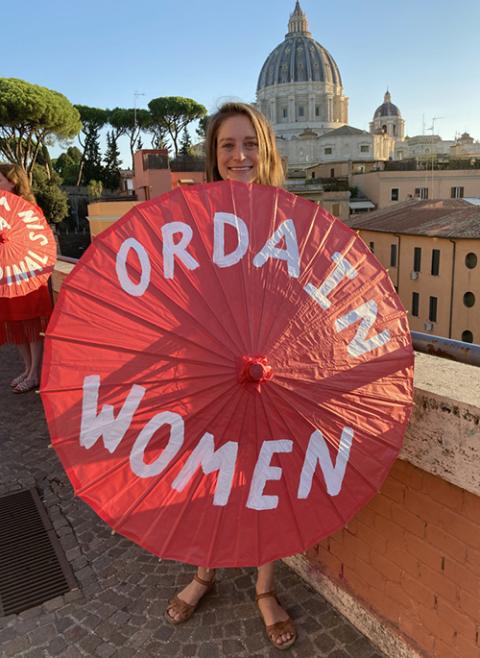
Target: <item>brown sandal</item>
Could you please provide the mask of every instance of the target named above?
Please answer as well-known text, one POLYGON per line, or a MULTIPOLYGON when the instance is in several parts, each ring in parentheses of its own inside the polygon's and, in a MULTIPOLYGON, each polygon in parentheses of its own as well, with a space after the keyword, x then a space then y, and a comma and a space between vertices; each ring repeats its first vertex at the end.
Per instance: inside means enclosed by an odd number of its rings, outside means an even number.
MULTIPOLYGON (((292 619, 289 616, 287 619, 268 626, 265 624, 266 633, 271 644, 278 650, 287 650, 294 644, 297 639, 297 633, 292 619), (291 639, 279 644, 276 641, 280 636, 288 633, 292 635, 291 639)), ((263 614, 258 604, 259 599, 270 597, 275 599, 279 605, 281 605, 274 591, 264 593, 256 594, 256 603, 263 621, 265 623, 265 621, 263 614)))
POLYGON ((197 603, 193 605, 189 604, 178 597, 179 596, 174 596, 169 603, 165 611, 164 616, 168 622, 174 625, 180 624, 188 621, 201 601, 212 589, 215 583, 215 574, 211 580, 206 580, 199 577, 196 573, 192 579, 207 588, 204 593, 197 603), (180 613, 180 617, 176 619, 169 614, 169 611, 173 610, 174 608, 176 613, 180 613))

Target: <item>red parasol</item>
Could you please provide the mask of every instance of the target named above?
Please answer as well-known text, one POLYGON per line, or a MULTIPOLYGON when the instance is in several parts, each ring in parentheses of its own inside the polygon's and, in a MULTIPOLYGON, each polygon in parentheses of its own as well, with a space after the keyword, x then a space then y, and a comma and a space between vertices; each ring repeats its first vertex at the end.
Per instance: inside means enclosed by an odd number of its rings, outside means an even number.
POLYGON ((412 402, 413 354, 406 315, 385 270, 354 232, 315 204, 275 188, 229 181, 179 189, 137 206, 97 238, 65 282, 47 332, 41 392, 54 445, 78 494, 114 529, 159 556, 210 567, 256 565, 303 550, 345 525, 378 491, 400 449, 412 402))
POLYGON ((27 295, 46 283, 53 269, 56 259, 56 243, 52 232, 40 208, 9 192, 0 191, 0 296, 9 298, 27 295))

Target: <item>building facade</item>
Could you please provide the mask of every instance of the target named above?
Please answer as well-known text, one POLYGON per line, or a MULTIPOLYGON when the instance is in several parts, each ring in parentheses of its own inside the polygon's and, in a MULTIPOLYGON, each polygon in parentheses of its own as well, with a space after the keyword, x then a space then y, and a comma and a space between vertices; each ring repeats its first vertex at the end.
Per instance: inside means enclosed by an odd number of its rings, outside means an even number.
POLYGON ((358 230, 362 238, 388 272, 409 315, 410 329, 469 342, 480 343, 480 207, 460 199, 430 201, 412 200, 397 206, 353 218, 349 222, 350 226, 358 230))
POLYGON ((350 179, 351 185, 358 188, 379 210, 414 198, 425 199, 480 198, 480 169, 455 170, 449 169, 432 171, 427 169, 415 171, 372 171, 368 173, 353 174, 350 179))

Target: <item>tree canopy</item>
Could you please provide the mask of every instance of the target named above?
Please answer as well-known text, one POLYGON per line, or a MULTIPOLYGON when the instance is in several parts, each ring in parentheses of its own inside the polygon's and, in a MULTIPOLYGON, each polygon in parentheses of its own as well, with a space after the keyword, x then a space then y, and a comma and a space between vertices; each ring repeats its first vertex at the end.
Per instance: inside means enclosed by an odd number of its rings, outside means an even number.
POLYGON ((66 97, 58 92, 16 78, 0 78, 0 154, 10 161, 19 165, 30 175, 39 152, 49 139, 54 138, 64 139, 74 137, 79 131, 81 127, 79 113, 66 97))
POLYGON ((75 105, 76 108, 79 112, 82 124, 82 136, 79 135, 79 142, 83 149, 82 159, 81 159, 77 181, 77 185, 80 185, 82 181, 87 182, 93 178, 98 179, 102 177, 102 160, 100 150, 100 131, 108 123, 108 110, 82 105, 75 105))
POLYGON ((134 154, 141 132, 149 129, 151 122, 151 115, 149 111, 144 109, 118 108, 118 107, 108 111, 108 121, 114 130, 117 138, 122 135, 126 135, 129 140, 129 144, 132 161, 132 171, 134 168, 134 154))
POLYGON ((191 122, 201 118, 207 114, 207 110, 204 106, 192 99, 188 98, 167 96, 168 97, 161 97, 151 100, 148 105, 151 113, 153 126, 167 131, 172 141, 176 157, 178 156, 179 150, 178 138, 181 133, 191 122))

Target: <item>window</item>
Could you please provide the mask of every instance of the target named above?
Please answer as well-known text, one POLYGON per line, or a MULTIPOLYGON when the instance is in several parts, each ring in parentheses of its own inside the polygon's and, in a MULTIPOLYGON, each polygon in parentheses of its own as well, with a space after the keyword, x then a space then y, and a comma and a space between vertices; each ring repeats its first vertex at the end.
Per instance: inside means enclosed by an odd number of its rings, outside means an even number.
POLYGON ((393 136, 396 136, 397 134, 397 129, 396 125, 393 125, 393 136))
POLYGON ((472 343, 473 343, 473 335, 471 331, 467 330, 466 330, 462 332, 462 335, 461 340, 465 342, 472 343))
POLYGON ((315 177, 315 173, 313 170, 311 173, 311 178, 314 179, 315 177))
POLYGON ((368 153, 370 149, 369 146, 370 145, 361 145, 360 147, 360 151, 363 153, 368 153))
POLYGON ((403 158, 403 151, 399 150, 397 156, 399 160, 402 160, 403 158))
POLYGON ((303 117, 304 115, 304 108, 303 106, 299 106, 298 111, 298 113, 299 117, 303 117))
POLYGON ((396 244, 392 244, 390 250, 390 266, 393 267, 397 267, 397 246, 396 244))
POLYGON ((415 192, 414 196, 417 198, 422 199, 428 199, 428 187, 423 187, 419 188, 415 188, 415 192))
POLYGON ((419 316, 419 293, 413 291, 412 295, 412 299, 411 312, 412 316, 417 317, 419 316))
POLYGON ((320 116, 320 107, 321 106, 317 105, 315 107, 315 116, 320 116))
POLYGON ((436 297, 431 296, 429 299, 429 319, 432 323, 437 321, 437 312, 438 298, 436 297))
POLYGON ((324 153, 325 155, 329 155, 332 154, 332 147, 325 147, 324 149, 324 153))
POLYGON ((168 169, 168 155, 161 154, 143 153, 143 170, 149 170, 168 169))
POLYGON ((335 176, 335 170, 336 169, 332 168, 330 170, 330 178, 334 178, 335 176))
POLYGON ((376 252, 375 251, 375 243, 371 241, 370 243, 369 241, 369 247, 372 253, 376 252))
POLYGON ((451 198, 457 199, 458 198, 463 198, 464 196, 464 187, 462 186, 453 186, 455 187, 451 187, 451 198))
POLYGON ((421 270, 421 248, 416 247, 414 250, 413 270, 416 272, 420 272, 421 270))
POLYGON ((340 213, 340 205, 341 204, 336 203, 332 204, 332 213, 333 215, 338 217, 340 213))
POLYGON ((463 302, 466 307, 470 308, 474 306, 475 302, 475 295, 471 292, 466 292, 463 297, 463 302))
POLYGON ((391 200, 394 201, 398 201, 399 199, 399 188, 391 188, 391 200))
POLYGON ((477 257, 475 253, 471 252, 466 255, 465 260, 465 264, 468 269, 472 269, 476 267, 477 263, 477 257))
POLYGON ((282 110, 282 116, 284 119, 288 118, 288 110, 285 106, 282 110))
POLYGON ((436 249, 433 249, 432 252, 431 273, 434 276, 438 276, 439 274, 440 256, 440 250, 436 249))

